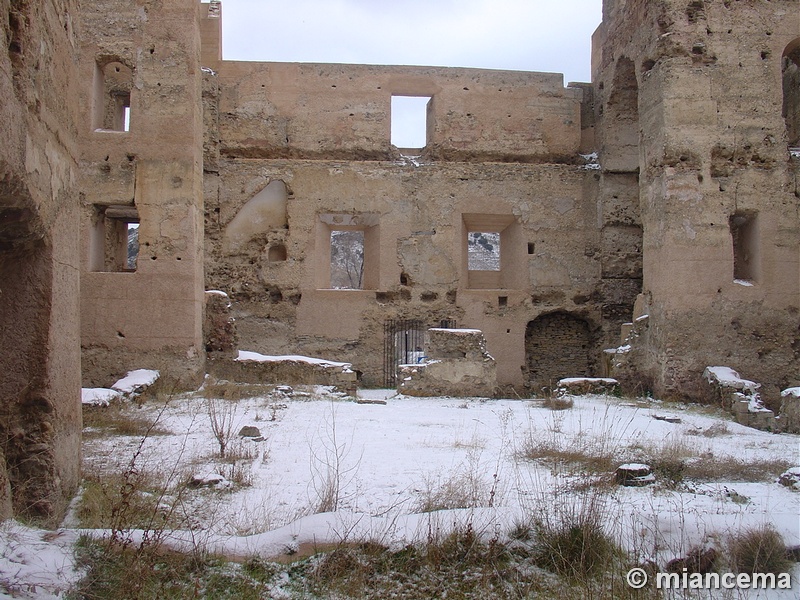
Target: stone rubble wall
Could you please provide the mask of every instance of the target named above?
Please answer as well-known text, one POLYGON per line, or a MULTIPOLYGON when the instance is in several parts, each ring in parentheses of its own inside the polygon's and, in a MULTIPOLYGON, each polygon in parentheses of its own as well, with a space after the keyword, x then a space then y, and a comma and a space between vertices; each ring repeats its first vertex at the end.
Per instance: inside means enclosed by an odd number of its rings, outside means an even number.
POLYGON ((421 396, 490 397, 494 395, 497 387, 496 368, 495 361, 486 350, 486 344, 483 334, 479 330, 433 328, 428 330, 429 340, 426 349, 427 357, 423 362, 412 365, 400 365, 398 376, 398 393, 411 396, 421 396))

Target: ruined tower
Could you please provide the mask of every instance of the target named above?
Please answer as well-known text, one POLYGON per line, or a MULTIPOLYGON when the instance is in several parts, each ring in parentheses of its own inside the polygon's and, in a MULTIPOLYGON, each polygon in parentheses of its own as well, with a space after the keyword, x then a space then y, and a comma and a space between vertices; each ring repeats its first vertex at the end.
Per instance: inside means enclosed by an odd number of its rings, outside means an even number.
POLYGON ((707 0, 605 0, 602 24, 594 36, 593 80, 596 97, 597 128, 603 177, 600 194, 603 207, 624 199, 638 204, 643 234, 643 289, 633 318, 637 318, 630 361, 636 372, 635 382, 663 397, 701 399, 705 393, 701 375, 705 366, 724 364, 763 384, 767 401, 776 399, 778 390, 796 382, 800 349, 800 313, 798 186, 800 160, 790 147, 798 145, 800 37, 800 2, 794 0, 757 1, 707 0))
POLYGON ((81 16, 83 27, 80 68, 82 108, 78 140, 81 152, 81 199, 83 252, 81 284, 81 333, 84 386, 106 386, 131 368, 159 369, 163 377, 186 384, 198 383, 203 372, 202 319, 203 263, 202 123, 199 13, 202 5, 196 0, 175 0, 168 2, 96 0, 82 4, 81 16))

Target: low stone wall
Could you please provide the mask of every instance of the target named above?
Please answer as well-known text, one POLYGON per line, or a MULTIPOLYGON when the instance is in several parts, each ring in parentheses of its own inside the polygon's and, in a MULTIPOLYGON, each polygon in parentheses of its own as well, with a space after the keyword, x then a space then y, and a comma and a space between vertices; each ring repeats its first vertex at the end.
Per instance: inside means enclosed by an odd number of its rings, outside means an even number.
POLYGON ((782 391, 781 395, 782 399, 782 403, 779 415, 777 419, 779 431, 790 433, 800 433, 800 387, 792 387, 782 391))
POLYGON ((237 358, 214 358, 207 361, 208 373, 216 378, 241 383, 257 384, 318 385, 334 386, 354 396, 358 383, 357 373, 351 369, 351 364, 301 356, 267 356, 251 352, 239 351, 237 358))
POLYGON ((452 396, 465 397, 480 396, 484 397, 493 395, 497 386, 495 361, 486 351, 484 336, 480 330, 468 329, 449 329, 435 328, 429 330, 429 341, 426 350, 428 359, 418 365, 400 365, 398 393, 411 396, 452 396))
POLYGON ((762 430, 777 430, 778 424, 772 411, 764 407, 760 396, 757 391, 760 385, 753 381, 742 379, 737 372, 727 367, 716 366, 705 368, 703 375, 711 387, 711 392, 717 403, 723 408, 731 412, 738 423, 762 430))

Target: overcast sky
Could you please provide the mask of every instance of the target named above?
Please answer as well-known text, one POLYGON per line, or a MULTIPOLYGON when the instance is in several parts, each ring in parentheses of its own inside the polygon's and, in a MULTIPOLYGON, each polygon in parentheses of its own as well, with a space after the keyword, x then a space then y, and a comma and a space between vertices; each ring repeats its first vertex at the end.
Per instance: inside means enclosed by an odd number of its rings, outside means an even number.
MULTIPOLYGON (((223 57, 228 60, 241 60, 467 67, 563 73, 565 82, 590 82, 590 64, 591 35, 601 21, 601 0, 231 0, 223 0, 223 57)), ((396 118, 401 118, 401 107, 393 105, 392 142, 401 147, 425 145, 395 140, 396 118)), ((415 136, 424 135, 424 122, 419 126, 404 124, 402 130, 421 129, 415 136)))
POLYGON ((601 20, 601 0, 223 0, 223 53, 225 59, 289 62, 327 62, 471 67, 564 73, 566 81, 590 81, 590 36, 601 20))

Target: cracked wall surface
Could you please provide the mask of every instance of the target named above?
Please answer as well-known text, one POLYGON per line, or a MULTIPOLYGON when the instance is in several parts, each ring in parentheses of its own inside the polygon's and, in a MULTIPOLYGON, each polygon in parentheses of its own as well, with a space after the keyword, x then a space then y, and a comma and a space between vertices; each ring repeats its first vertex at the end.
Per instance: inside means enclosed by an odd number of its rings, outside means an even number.
POLYGON ((614 343, 641 287, 641 234, 636 197, 618 174, 605 203, 600 203, 601 175, 580 154, 592 151, 594 119, 592 86, 578 83, 565 88, 561 75, 451 68, 233 62, 220 60, 217 16, 203 22, 204 58, 205 153, 206 285, 230 294, 242 347, 269 354, 300 353, 351 361, 369 386, 383 381, 383 323, 400 319, 418 319, 430 327, 444 320, 484 331, 490 353, 496 358, 499 385, 526 387, 526 327, 537 316, 558 311, 573 313, 592 324, 589 344, 594 352, 614 343), (363 289, 330 290, 329 235, 336 227, 325 215, 348 219, 373 219, 365 231, 363 289), (392 95, 429 95, 426 146, 415 153, 390 144, 390 108, 392 95), (278 182, 287 187, 286 224, 265 224, 233 249, 227 238, 259 191, 278 182), (500 237, 500 271, 469 270, 466 239, 470 231, 496 232, 500 237))
POLYGON ((779 391, 795 380, 797 369, 799 291, 797 161, 788 150, 799 105, 785 86, 787 57, 800 42, 800 8, 796 0, 755 3, 724 1, 661 1, 620 0, 604 2, 604 20, 594 37, 594 84, 596 89, 601 163, 606 152, 618 158, 617 170, 638 174, 642 241, 643 293, 640 312, 649 314, 648 325, 638 341, 637 359, 638 384, 663 396, 704 399, 701 375, 705 365, 725 364, 762 383, 765 401, 777 403, 779 391), (744 215, 754 220, 753 248, 745 249, 755 263, 746 281, 736 280, 737 236, 730 223, 744 215), (635 101, 619 102, 628 114, 622 121, 639 123, 640 131, 628 141, 621 140, 616 126, 621 117, 614 101, 635 95, 635 101), (625 150, 635 142, 639 150, 635 153, 625 150))
POLYGON ((77 81, 75 65, 78 32, 77 1, 59 0, 38 2, 2 0, 0 11, 6 17, 0 27, 5 50, 0 56, 0 133, 3 139, 0 155, 0 337, 3 341, 0 364, 0 517, 16 515, 53 522, 59 518, 78 485, 80 474, 80 368, 78 314, 79 286, 78 206, 78 153, 75 145, 77 81))
POLYGON ((84 268, 81 275, 81 334, 84 386, 105 386, 132 368, 150 368, 182 386, 194 385, 202 378, 204 355, 202 332, 203 299, 202 166, 203 125, 199 17, 202 6, 193 0, 166 3, 142 1, 103 0, 83 7, 80 73, 83 83, 80 99, 83 109, 78 131, 81 151, 81 200, 84 268), (91 242, 115 221, 107 216, 113 211, 133 211, 138 221, 139 251, 135 269, 98 269, 91 242), (107 106, 110 86, 105 80, 109 65, 121 64, 131 73, 129 130, 112 129, 92 116, 99 106, 107 106))
MULTIPOLYGON (((604 0, 602 23, 593 37, 593 82, 566 85, 558 74, 450 68, 222 61, 220 2, 136 0, 0 0, 4 51, 0 61, 0 293, 0 330, 6 348, 0 354, 0 517, 16 514, 56 519, 79 481, 80 383, 103 386, 131 368, 152 367, 180 386, 194 386, 204 372, 205 348, 233 355, 235 346, 267 354, 306 354, 350 362, 368 386, 385 382, 387 334, 440 326, 479 329, 496 364, 497 385, 535 390, 562 376, 600 374, 602 349, 618 346, 620 331, 632 333, 622 376, 628 389, 683 399, 708 399, 701 371, 721 363, 762 384, 762 397, 774 410, 780 390, 795 385, 800 348, 800 257, 798 248, 800 13, 797 0, 604 0), (425 148, 400 150, 391 145, 391 96, 428 96, 425 148), (471 234, 500 245, 489 268, 470 266, 467 244, 471 234), (232 306, 209 316, 209 340, 203 341, 204 288, 226 291, 232 306), (331 243, 333 235, 361 240, 352 258, 360 275, 342 284, 342 247, 331 243)), ((403 348, 404 354, 423 355, 425 348, 403 348)))

